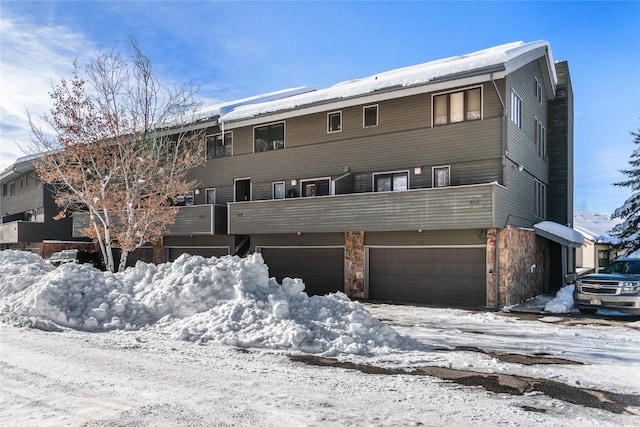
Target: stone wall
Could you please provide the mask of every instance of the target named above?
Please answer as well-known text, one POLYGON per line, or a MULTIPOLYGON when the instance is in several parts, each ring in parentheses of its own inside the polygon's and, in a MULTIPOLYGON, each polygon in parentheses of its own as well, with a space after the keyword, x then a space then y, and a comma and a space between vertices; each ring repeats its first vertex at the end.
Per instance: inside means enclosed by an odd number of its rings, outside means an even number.
POLYGON ((344 292, 351 298, 364 298, 364 272, 365 268, 364 255, 364 232, 345 232, 344 240, 345 242, 345 276, 344 274, 345 283, 344 292))
POLYGON ((548 241, 538 236, 531 230, 512 227, 508 227, 504 229, 490 229, 487 233, 487 296, 488 306, 496 308, 517 304, 544 292, 545 286, 545 273, 548 269, 548 241), (496 256, 498 256, 498 294, 496 297, 496 283, 495 264, 496 256))

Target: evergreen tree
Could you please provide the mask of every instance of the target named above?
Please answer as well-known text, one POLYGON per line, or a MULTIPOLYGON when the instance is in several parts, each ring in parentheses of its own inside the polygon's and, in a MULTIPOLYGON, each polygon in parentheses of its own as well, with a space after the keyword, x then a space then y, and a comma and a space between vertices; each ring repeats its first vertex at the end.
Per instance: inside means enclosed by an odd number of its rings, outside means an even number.
POLYGON ((621 207, 617 208, 611 218, 619 218, 624 221, 613 228, 612 233, 621 240, 617 246, 621 249, 626 249, 628 254, 640 250, 640 234, 639 230, 640 216, 640 128, 637 132, 630 132, 634 138, 632 142, 638 146, 632 153, 629 162, 630 168, 620 171, 629 179, 614 183, 614 185, 622 187, 630 187, 632 194, 621 207))

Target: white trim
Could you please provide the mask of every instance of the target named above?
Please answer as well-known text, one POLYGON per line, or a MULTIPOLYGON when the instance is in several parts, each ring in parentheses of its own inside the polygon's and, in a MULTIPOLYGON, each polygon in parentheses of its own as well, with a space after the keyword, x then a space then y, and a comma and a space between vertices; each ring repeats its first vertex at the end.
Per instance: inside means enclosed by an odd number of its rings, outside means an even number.
POLYGON ((207 204, 216 205, 217 193, 217 191, 215 187, 209 187, 204 189, 205 193, 204 197, 205 203, 203 204, 207 204), (214 203, 208 203, 207 198, 208 198, 207 194, 209 190, 213 190, 214 192, 214 203))
POLYGON ((432 186, 433 188, 437 188, 450 187, 451 185, 451 169, 450 165, 442 165, 438 166, 433 166, 432 169, 432 186), (437 169, 441 169, 445 167, 448 171, 448 181, 447 185, 443 186, 436 186, 435 174, 435 170, 437 169))
POLYGON ((236 185, 237 181, 240 181, 249 180, 250 187, 249 188, 250 193, 249 196, 249 200, 241 202, 248 202, 252 201, 252 186, 253 184, 251 180, 251 177, 244 177, 242 178, 234 178, 233 189, 233 198, 234 202, 238 202, 236 200, 236 185))
POLYGON ((437 96, 454 93, 480 88, 480 119, 468 120, 466 118, 466 111, 464 111, 465 117, 462 121, 463 122, 479 120, 484 120, 484 89, 482 84, 478 85, 474 85, 453 89, 445 91, 435 92, 431 94, 431 127, 442 126, 458 123, 461 123, 459 122, 442 124, 437 126, 435 123, 434 116, 435 112, 434 107, 434 98, 437 96))
POLYGON ((522 98, 515 89, 514 87, 511 87, 510 94, 510 112, 509 117, 511 122, 515 124, 519 129, 522 129, 524 115, 523 112, 523 103, 522 98), (514 115, 514 100, 513 95, 515 95, 519 101, 519 112, 518 123, 513 119, 514 115))
POLYGON ((307 107, 302 107, 284 112, 280 112, 268 113, 263 116, 240 119, 236 121, 225 122, 228 130, 252 125, 261 126, 282 121, 288 118, 296 117, 309 114, 320 113, 330 110, 336 110, 359 105, 380 103, 382 101, 400 98, 432 92, 441 91, 458 87, 476 85, 486 82, 490 82, 492 74, 495 81, 504 78, 507 74, 503 71, 498 71, 494 72, 460 79, 452 80, 412 87, 386 92, 382 92, 365 96, 357 96, 353 98, 337 100, 307 107), (266 119, 268 122, 264 124, 266 119))
POLYGON ((370 128, 377 127, 379 124, 379 104, 375 104, 363 105, 362 110, 362 127, 366 129, 366 128, 370 128), (369 108, 373 108, 374 106, 376 109, 376 124, 374 125, 366 126, 365 119, 365 110, 369 108))
MULTIPOLYGON (((406 173, 407 175, 407 190, 401 190, 403 191, 407 191, 411 189, 410 180, 410 170, 405 170, 388 171, 384 172, 376 172, 372 173, 372 192, 377 192, 375 188, 375 179, 376 175, 397 174, 402 173, 406 173)), ((397 190, 393 190, 391 191, 395 191, 397 190)))
POLYGON ((286 198, 286 182, 284 181, 275 181, 273 182, 272 183, 272 199, 275 200, 281 200, 279 199, 280 198, 276 199, 275 194, 275 185, 278 184, 282 184, 284 188, 283 189, 283 195, 282 199, 286 198))
POLYGON ((333 180, 329 177, 321 177, 317 178, 301 179, 299 181, 300 188, 299 197, 307 197, 303 195, 303 191, 304 187, 303 184, 304 182, 315 181, 328 180, 329 182, 329 190, 330 194, 328 195, 334 195, 333 189, 331 184, 333 180))
POLYGON ((342 112, 341 110, 337 110, 339 111, 335 111, 327 112, 327 132, 328 134, 341 132, 343 127, 342 112), (339 128, 338 130, 331 130, 330 127, 331 123, 330 116, 334 115, 338 114, 340 119, 339 128))
MULTIPOLYGON (((267 123, 254 125, 252 129, 252 149, 254 154, 256 153, 255 148, 255 129, 259 127, 266 127, 276 125, 282 123, 283 127, 283 145, 282 150, 286 149, 286 120, 278 120, 267 123)), ((270 149, 263 152, 276 151, 281 149, 270 149)))

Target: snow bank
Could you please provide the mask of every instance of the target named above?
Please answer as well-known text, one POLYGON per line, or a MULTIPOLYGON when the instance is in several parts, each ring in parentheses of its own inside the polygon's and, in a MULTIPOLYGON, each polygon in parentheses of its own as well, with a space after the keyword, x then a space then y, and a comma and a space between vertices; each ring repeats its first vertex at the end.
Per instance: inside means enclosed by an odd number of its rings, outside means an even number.
POLYGON ((554 313, 570 313, 572 310, 574 305, 573 294, 575 287, 573 284, 562 287, 556 294, 556 297, 548 302, 545 306, 544 311, 554 313))
POLYGON ((180 339, 203 343, 209 341, 237 346, 275 349, 288 348, 328 355, 345 354, 367 354, 374 348, 407 348, 416 344, 371 316, 361 304, 351 301, 343 293, 309 297, 304 291, 303 280, 285 278, 281 285, 271 278, 260 254, 254 254, 244 258, 227 256, 220 258, 183 255, 174 262, 158 265, 141 263, 119 274, 104 273, 87 265, 67 264, 54 269, 38 256, 21 251, 2 251, 0 257, 0 312, 48 319, 62 326, 88 331, 152 328, 180 339))

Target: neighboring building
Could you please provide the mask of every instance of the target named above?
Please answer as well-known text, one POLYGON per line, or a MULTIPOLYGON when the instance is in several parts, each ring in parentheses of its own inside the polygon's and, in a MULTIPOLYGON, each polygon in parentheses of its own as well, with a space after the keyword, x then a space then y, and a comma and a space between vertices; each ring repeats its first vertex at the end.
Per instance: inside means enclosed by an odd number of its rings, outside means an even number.
POLYGON ((608 265, 608 263, 624 253, 617 250, 613 247, 618 241, 617 238, 611 235, 611 230, 622 221, 619 219, 612 219, 610 214, 599 212, 576 212, 574 215, 574 224, 575 230, 581 233, 584 237, 584 243, 576 252, 576 266, 581 274, 597 272, 608 265))
MULTIPOLYGON (((322 90, 299 88, 208 108, 194 128, 207 128, 207 164, 194 169, 191 177, 200 183, 193 194, 185 195, 185 203, 163 241, 164 260, 172 260, 184 252, 205 255, 243 255, 254 250, 262 253, 273 277, 303 277, 310 295, 341 290, 354 298, 497 308, 561 286, 575 269, 574 249, 583 243, 570 234, 573 218, 573 97, 567 62, 554 62, 547 42, 517 43, 347 81, 322 90), (532 229, 537 223, 556 222, 555 226, 532 229)), ((80 214, 74 215, 74 236, 80 237, 86 219, 80 214)))
POLYGON ((25 157, 17 160, 12 166, 0 173, 0 219, 0 249, 19 249, 40 253, 42 240, 53 239, 72 240, 72 218, 53 220, 59 211, 55 203, 55 198, 49 186, 42 183, 33 169, 33 157, 25 157))

